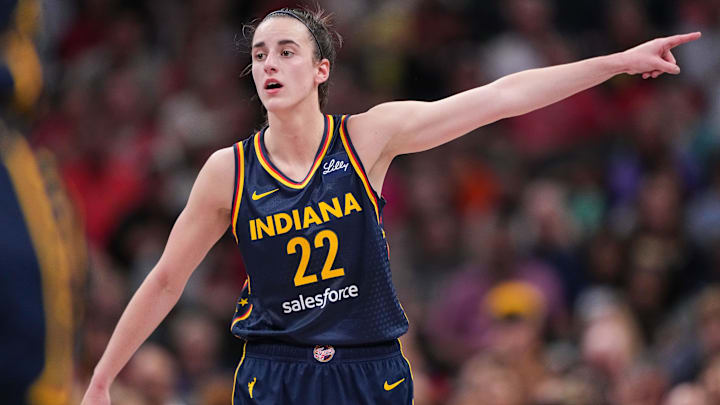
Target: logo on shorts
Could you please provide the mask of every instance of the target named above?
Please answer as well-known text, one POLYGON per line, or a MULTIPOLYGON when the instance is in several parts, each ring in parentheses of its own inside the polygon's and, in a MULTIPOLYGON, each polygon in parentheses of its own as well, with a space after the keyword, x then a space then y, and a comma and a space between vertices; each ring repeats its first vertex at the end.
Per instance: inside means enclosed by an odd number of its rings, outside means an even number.
POLYGON ((386 391, 390 391, 396 387, 404 381, 405 381, 405 378, 403 378, 398 381, 394 383, 390 384, 389 384, 387 380, 386 380, 384 384, 384 388, 386 391))
POLYGON ((253 392, 254 386, 256 384, 257 380, 256 376, 253 380, 248 383, 248 390, 249 396, 252 400, 253 396, 253 392))
POLYGON ((319 345, 314 347, 313 354, 315 359, 320 362, 323 363, 329 362, 334 356, 335 350, 332 346, 328 345, 319 345))

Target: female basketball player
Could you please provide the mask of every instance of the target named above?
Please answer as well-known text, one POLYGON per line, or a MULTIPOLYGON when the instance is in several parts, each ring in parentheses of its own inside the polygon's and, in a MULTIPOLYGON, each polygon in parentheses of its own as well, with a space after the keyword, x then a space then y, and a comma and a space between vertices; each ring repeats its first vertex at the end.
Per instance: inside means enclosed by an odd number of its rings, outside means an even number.
POLYGON ((211 247, 230 226, 243 255, 249 277, 244 288, 232 324, 233 333, 244 340, 243 355, 235 374, 233 404, 412 404, 412 378, 409 365, 402 356, 398 339, 407 329, 407 320, 392 288, 382 216, 383 199, 379 195, 388 167, 395 156, 431 149, 486 124, 541 108, 623 73, 655 78, 664 73, 676 74, 680 71, 670 49, 700 37, 700 32, 656 39, 624 52, 568 64, 521 72, 435 102, 404 101, 381 104, 353 117, 324 115, 321 111, 335 54, 334 40, 323 19, 306 11, 285 9, 268 14, 260 23, 251 39, 252 75, 260 100, 267 111, 268 126, 250 138, 213 154, 200 172, 186 206, 172 230, 163 255, 129 303, 95 371, 82 404, 110 404, 109 387, 121 368, 177 302, 189 277, 211 247))

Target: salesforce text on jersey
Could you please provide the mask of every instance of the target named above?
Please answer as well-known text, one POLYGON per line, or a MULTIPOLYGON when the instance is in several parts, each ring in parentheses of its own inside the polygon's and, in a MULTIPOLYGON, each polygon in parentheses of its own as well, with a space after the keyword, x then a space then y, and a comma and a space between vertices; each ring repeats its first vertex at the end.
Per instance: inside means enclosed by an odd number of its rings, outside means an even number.
POLYGON ((347 299, 358 298, 358 286, 353 284, 336 290, 327 287, 324 292, 313 296, 308 296, 306 297, 301 294, 295 299, 287 301, 282 303, 283 313, 287 314, 304 311, 315 308, 323 308, 329 303, 334 303, 347 299))

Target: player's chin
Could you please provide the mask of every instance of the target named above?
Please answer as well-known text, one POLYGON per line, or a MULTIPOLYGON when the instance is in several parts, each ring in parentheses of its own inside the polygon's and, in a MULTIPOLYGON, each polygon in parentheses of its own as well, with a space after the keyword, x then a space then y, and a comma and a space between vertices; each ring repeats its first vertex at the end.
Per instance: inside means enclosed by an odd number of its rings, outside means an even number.
POLYGON ((279 97, 267 97, 263 100, 263 105, 268 112, 273 113, 285 111, 289 110, 292 106, 296 104, 285 98, 279 97))

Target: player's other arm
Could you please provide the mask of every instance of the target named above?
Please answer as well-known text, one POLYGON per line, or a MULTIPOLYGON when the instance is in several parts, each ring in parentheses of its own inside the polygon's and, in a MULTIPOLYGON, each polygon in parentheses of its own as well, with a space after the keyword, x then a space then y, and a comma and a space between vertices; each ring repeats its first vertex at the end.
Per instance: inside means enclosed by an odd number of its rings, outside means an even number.
POLYGON ((84 405, 109 404, 109 387, 119 372, 138 348, 166 316, 178 300, 191 274, 209 250, 228 228, 233 178, 234 155, 231 147, 216 152, 210 157, 200 172, 191 192, 187 205, 179 216, 171 232, 164 251, 161 257, 132 298, 120 319, 104 353, 97 365, 82 404, 84 405))
POLYGON ((578 62, 524 71, 506 76, 484 86, 465 91, 434 102, 404 101, 381 104, 362 114, 355 116, 351 122, 356 129, 374 139, 372 143, 383 149, 375 155, 391 158, 400 154, 422 151, 438 146, 482 126, 504 118, 520 115, 546 106, 601 83, 620 73, 637 74, 642 73, 643 78, 656 77, 663 73, 678 74, 680 70, 670 50, 674 47, 699 38, 700 32, 655 39, 623 52, 584 60, 578 62))

